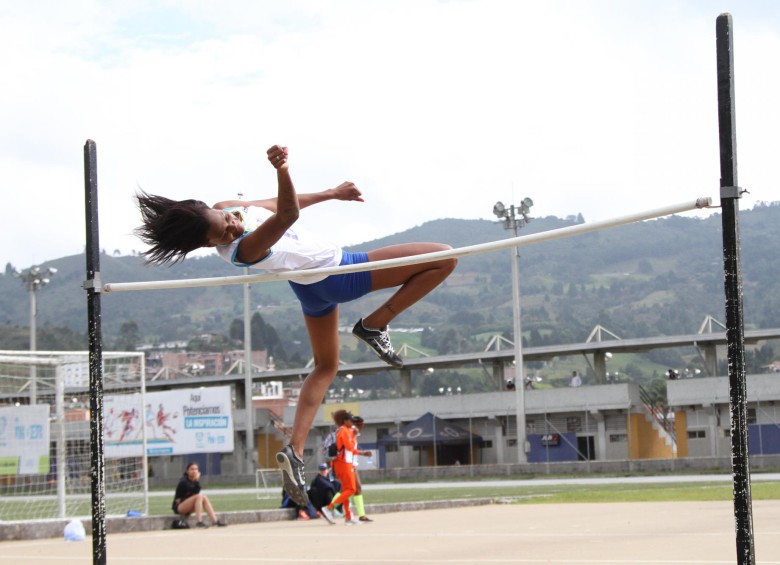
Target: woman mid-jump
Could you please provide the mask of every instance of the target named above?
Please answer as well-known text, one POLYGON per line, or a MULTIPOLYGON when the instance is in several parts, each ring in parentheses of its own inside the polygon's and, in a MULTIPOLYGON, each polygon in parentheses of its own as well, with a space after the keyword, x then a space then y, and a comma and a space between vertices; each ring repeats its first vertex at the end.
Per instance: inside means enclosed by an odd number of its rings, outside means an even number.
MULTIPOLYGON (((190 252, 202 247, 215 247, 220 256, 235 266, 282 272, 378 261, 452 249, 449 245, 434 243, 413 243, 390 246, 363 253, 350 253, 300 228, 297 224, 301 209, 330 200, 363 202, 360 190, 351 181, 317 193, 297 194, 289 172, 289 153, 286 147, 275 145, 267 151, 268 160, 276 170, 278 186, 276 197, 254 201, 226 200, 211 207, 198 200, 177 201, 141 192, 136 196, 143 222, 135 232, 151 248, 143 253, 148 262, 160 264, 174 263, 183 259, 190 252)), ((442 259, 420 264, 329 276, 291 279, 290 285, 301 304, 314 358, 314 368, 304 381, 296 410, 290 443, 277 454, 277 461, 283 475, 285 489, 297 504, 307 503, 303 455, 304 445, 318 408, 337 373, 339 363, 338 304, 353 300, 377 290, 399 287, 382 305, 355 324, 353 334, 368 345, 382 360, 397 368, 403 367, 403 362, 392 347, 386 328, 390 322, 444 281, 456 266, 457 259, 442 259)))

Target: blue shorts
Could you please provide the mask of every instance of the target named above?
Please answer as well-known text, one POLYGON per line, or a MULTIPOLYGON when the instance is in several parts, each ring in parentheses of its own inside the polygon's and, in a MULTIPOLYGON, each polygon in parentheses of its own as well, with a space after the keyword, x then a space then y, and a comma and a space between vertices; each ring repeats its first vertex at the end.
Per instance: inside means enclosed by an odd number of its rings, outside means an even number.
MULTIPOLYGON (((301 304, 304 314, 314 317, 324 317, 335 309, 338 304, 357 299, 369 293, 371 289, 371 276, 369 271, 332 275, 314 284, 306 285, 288 281, 291 287, 301 304)), ((340 265, 346 265, 359 264, 368 262, 367 253, 351 253, 344 251, 340 265)))

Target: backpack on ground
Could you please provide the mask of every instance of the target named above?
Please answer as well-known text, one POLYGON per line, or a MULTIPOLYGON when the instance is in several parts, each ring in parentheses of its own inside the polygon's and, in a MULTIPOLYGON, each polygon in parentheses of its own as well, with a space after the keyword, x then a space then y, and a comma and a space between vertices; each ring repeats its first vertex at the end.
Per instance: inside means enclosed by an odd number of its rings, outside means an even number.
POLYGON ((173 520, 171 527, 173 529, 189 529, 189 523, 184 519, 178 518, 173 520))

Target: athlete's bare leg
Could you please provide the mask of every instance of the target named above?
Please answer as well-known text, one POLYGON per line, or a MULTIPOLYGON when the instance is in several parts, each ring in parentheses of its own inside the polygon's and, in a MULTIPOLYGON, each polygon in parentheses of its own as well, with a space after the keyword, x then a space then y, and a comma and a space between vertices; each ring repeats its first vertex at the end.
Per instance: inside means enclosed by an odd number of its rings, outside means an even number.
MULTIPOLYGON (((338 307, 326 316, 320 317, 304 316, 314 358, 314 368, 305 380, 299 396, 290 443, 296 455, 302 458, 305 442, 317 411, 338 370, 339 356, 338 321, 338 307)), ((364 327, 375 328, 384 327, 401 312, 422 298, 447 278, 457 264, 457 259, 444 259, 435 262, 371 271, 371 291, 401 286, 381 307, 363 319, 364 327)), ((451 249, 449 245, 432 243, 414 243, 390 246, 367 253, 369 262, 451 249)))
POLYGON ((295 453, 302 459, 303 451, 308 433, 324 396, 337 373, 339 362, 338 309, 337 308, 325 316, 321 317, 304 316, 311 344, 314 360, 314 368, 306 378, 301 389, 295 414, 292 435, 290 443, 295 453))
MULTIPOLYGON (((451 274, 457 264, 457 259, 443 259, 438 261, 371 271, 371 291, 401 286, 382 306, 362 320, 366 328, 382 328, 403 311, 418 301, 440 284, 451 274)), ((410 256, 451 249, 450 245, 434 243, 411 243, 385 247, 367 253, 369 261, 375 261, 410 256)))

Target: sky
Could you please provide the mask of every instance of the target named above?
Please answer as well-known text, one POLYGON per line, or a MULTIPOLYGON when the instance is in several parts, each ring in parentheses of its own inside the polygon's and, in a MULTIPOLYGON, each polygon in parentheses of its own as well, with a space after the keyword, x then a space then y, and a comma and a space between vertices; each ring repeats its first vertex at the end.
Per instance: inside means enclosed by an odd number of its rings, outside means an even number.
POLYGON ((769 0, 605 1, 587 0, 348 0, 267 2, 262 0, 83 0, 0 1, 0 180, 5 206, 1 228, 0 262, 20 269, 85 250, 83 147, 88 138, 97 143, 101 249, 126 254, 146 249, 132 233, 140 219, 132 198, 138 188, 175 199, 196 198, 211 204, 243 194, 246 199, 274 197, 277 178, 264 153, 273 143, 289 146, 291 174, 298 192, 316 192, 352 180, 362 191, 366 202, 326 202, 305 210, 299 222, 342 246, 357 244, 442 218, 492 219, 493 204, 534 200, 531 217, 582 215, 586 221, 604 220, 706 196, 720 202, 715 43, 715 18, 726 10, 733 15, 739 185, 749 190, 739 205, 746 210, 759 201, 780 201, 776 138, 780 129, 780 4, 769 0))

